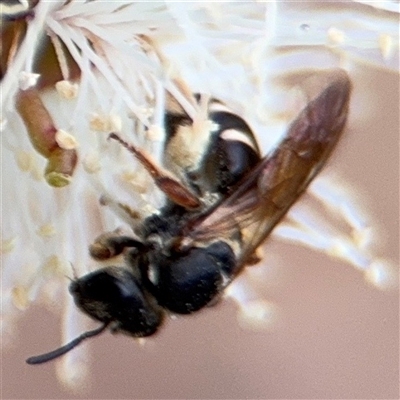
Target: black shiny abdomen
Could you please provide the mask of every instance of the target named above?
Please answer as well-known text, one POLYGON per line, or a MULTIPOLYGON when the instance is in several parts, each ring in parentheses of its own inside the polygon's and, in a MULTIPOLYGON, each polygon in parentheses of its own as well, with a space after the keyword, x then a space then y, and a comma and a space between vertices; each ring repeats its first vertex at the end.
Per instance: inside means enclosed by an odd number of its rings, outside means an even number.
POLYGON ((203 248, 196 247, 192 247, 185 251, 180 253, 174 252, 167 258, 158 261, 157 265, 152 266, 156 279, 154 283, 154 294, 159 304, 163 307, 175 313, 187 314, 198 310, 210 303, 215 297, 221 293, 226 279, 229 279, 236 265, 235 256, 230 246, 222 241, 220 241, 203 248))
POLYGON ((210 154, 206 162, 205 169, 206 174, 212 179, 214 190, 222 194, 228 194, 235 185, 237 183, 259 162, 260 158, 258 153, 252 148, 243 142, 237 141, 229 141, 222 139, 218 139, 215 147, 210 154))
POLYGON ((226 111, 217 111, 210 114, 210 118, 217 127, 210 144, 207 153, 204 158, 201 173, 206 186, 212 191, 224 195, 229 194, 232 188, 260 161, 261 157, 259 149, 251 129, 243 119, 236 115, 226 111), (235 132, 244 139, 242 141, 230 136, 227 132, 235 132))

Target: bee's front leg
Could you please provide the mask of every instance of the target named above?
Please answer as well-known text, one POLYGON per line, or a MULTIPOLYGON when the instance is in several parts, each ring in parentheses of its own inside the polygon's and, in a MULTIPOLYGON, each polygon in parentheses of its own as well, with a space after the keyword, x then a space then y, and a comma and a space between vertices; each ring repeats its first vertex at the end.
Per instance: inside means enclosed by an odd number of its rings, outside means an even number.
POLYGON ((118 229, 111 232, 104 233, 97 237, 95 241, 89 247, 89 252, 91 256, 95 259, 100 261, 108 259, 119 255, 127 248, 135 247, 136 248, 140 248, 144 246, 140 241, 130 236, 124 234, 118 229))

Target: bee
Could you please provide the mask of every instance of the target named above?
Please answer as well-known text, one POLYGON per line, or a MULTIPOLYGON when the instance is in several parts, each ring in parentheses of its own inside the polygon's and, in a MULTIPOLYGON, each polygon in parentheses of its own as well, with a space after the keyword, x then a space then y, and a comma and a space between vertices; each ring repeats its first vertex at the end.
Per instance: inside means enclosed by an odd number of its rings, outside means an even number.
POLYGON ((351 86, 347 73, 339 69, 322 72, 305 82, 307 104, 291 124, 281 142, 266 156, 262 157, 253 132, 244 120, 227 109, 221 102, 211 99, 208 106, 209 129, 200 129, 197 137, 193 136, 194 122, 183 110, 176 106, 166 113, 165 165, 170 165, 169 171, 159 166, 141 150, 123 140, 119 135, 112 133, 109 138, 118 142, 135 156, 146 168, 156 184, 166 196, 166 201, 160 212, 149 216, 134 227, 132 235, 113 233, 102 234, 90 247, 89 251, 95 259, 106 260, 118 255, 123 255, 126 266, 108 266, 71 281, 69 289, 78 308, 101 325, 96 329, 84 333, 69 343, 51 352, 26 359, 28 364, 40 364, 54 359, 66 353, 88 338, 99 334, 108 328, 114 333, 122 333, 135 337, 152 336, 160 327, 167 314, 189 314, 216 303, 226 288, 251 261, 253 254, 308 186, 324 165, 338 141, 345 126, 348 114, 351 86), (188 134, 194 137, 187 141, 188 134))
POLYGON ((20 1, 16 0, 9 0, 7 1, 2 1, 0 4, 0 16, 2 21, 15 21, 22 20, 30 18, 33 18, 34 14, 34 6, 32 6, 25 0, 20 1))

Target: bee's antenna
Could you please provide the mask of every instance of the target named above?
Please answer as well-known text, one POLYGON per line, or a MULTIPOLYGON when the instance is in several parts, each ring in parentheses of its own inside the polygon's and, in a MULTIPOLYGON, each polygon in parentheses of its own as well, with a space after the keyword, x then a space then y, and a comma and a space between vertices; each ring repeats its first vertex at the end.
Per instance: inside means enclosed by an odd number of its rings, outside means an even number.
POLYGON ((195 195, 178 180, 174 177, 170 176, 170 174, 158 165, 144 152, 133 145, 126 142, 116 133, 113 132, 109 134, 108 139, 112 139, 117 141, 131 153, 132 153, 141 164, 150 174, 158 188, 174 203, 189 209, 198 208, 201 204, 200 199, 195 195))
POLYGON ((93 330, 85 332, 65 345, 59 348, 54 350, 47 353, 36 356, 30 357, 26 360, 26 363, 32 365, 44 363, 55 359, 59 357, 68 352, 77 346, 84 340, 91 337, 98 335, 104 331, 107 327, 109 323, 105 323, 97 328, 93 330))

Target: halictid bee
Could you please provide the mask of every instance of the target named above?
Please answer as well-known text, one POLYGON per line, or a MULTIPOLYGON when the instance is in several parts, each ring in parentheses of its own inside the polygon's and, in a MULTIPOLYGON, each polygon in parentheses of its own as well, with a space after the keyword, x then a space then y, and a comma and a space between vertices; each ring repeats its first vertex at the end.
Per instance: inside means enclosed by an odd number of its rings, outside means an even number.
POLYGON ((166 124, 165 165, 169 171, 158 166, 140 150, 124 141, 114 132, 109 137, 117 141, 135 156, 146 168, 167 199, 159 213, 149 216, 133 228, 132 236, 118 235, 117 231, 101 235, 89 249, 93 258, 104 260, 123 254, 126 267, 111 266, 97 270, 73 281, 68 288, 79 309, 101 324, 97 329, 86 332, 68 344, 51 352, 26 359, 28 364, 38 364, 53 360, 72 349, 85 339, 103 332, 107 327, 114 333, 120 332, 135 337, 145 337, 153 334, 158 330, 167 314, 189 314, 215 303, 220 297, 224 290, 250 261, 252 255, 320 171, 337 143, 345 125, 348 113, 351 85, 348 75, 343 70, 329 70, 311 77, 304 85, 308 103, 289 127, 283 139, 271 153, 262 158, 255 138, 248 124, 216 100, 210 100, 208 106, 210 128, 199 137, 193 137, 193 121, 175 102, 165 117, 166 124), (193 140, 187 140, 187 135, 192 135, 193 140))

